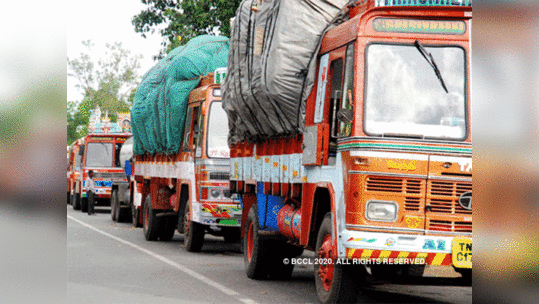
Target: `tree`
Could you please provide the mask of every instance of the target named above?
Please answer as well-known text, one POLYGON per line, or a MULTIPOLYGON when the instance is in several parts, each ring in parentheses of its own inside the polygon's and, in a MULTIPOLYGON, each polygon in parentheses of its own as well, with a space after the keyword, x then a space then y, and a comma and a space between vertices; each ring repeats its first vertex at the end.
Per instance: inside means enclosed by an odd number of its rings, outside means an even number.
POLYGON ((204 34, 220 34, 229 37, 230 33, 230 19, 234 17, 241 0, 140 0, 149 7, 142 11, 137 15, 133 17, 132 21, 136 32, 141 34, 145 39, 147 33, 153 33, 164 25, 166 26, 158 31, 165 38, 162 44, 164 48, 154 59, 159 59, 176 47, 185 43, 190 39, 196 36, 204 34))
MULTIPOLYGON (((136 72, 140 67, 139 61, 143 55, 131 55, 129 50, 124 49, 121 43, 117 42, 113 44, 106 44, 105 58, 94 62, 88 53, 81 53, 79 57, 74 59, 68 58, 69 77, 73 77, 78 80, 77 88, 83 92, 84 96, 82 101, 70 101, 67 105, 67 137, 68 144, 87 134, 87 128, 89 121, 90 111, 98 106, 103 112, 108 111, 112 122, 116 122, 116 112, 129 112, 140 77, 136 72)), ((94 44, 90 40, 81 42, 90 52, 94 44)))

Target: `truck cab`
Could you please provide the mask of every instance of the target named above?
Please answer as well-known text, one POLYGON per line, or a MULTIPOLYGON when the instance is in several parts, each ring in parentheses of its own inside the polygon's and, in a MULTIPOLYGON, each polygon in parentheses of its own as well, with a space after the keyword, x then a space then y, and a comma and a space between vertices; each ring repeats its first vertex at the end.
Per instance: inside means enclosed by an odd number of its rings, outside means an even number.
POLYGON ((127 181, 126 177, 120 165, 120 161, 119 156, 121 148, 126 139, 131 135, 127 133, 121 133, 117 134, 111 133, 96 133, 85 136, 83 144, 79 147, 80 167, 80 173, 75 182, 75 199, 73 207, 76 210, 80 209, 82 212, 86 212, 88 207, 87 194, 85 185, 85 181, 88 175, 88 171, 94 170, 94 179, 96 183, 96 192, 95 199, 96 206, 110 206, 111 192, 111 186, 114 181, 127 181))

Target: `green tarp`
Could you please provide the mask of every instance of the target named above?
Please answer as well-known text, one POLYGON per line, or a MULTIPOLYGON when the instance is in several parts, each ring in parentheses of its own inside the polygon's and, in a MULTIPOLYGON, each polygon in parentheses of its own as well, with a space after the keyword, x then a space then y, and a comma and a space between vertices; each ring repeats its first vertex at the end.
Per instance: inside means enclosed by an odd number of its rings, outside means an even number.
POLYGON ((139 155, 147 153, 151 154, 158 153, 173 154, 179 151, 182 140, 189 93, 199 84, 200 78, 220 67, 226 67, 229 48, 229 38, 222 36, 203 35, 192 39, 188 43, 173 50, 144 75, 136 93, 131 112, 132 122, 132 131, 134 138, 134 152, 139 155))

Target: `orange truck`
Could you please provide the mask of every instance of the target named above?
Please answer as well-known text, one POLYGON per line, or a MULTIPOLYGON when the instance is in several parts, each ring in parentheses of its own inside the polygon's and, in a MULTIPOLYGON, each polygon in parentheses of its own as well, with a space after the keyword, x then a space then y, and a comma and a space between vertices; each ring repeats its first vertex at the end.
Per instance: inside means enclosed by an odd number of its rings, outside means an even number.
POLYGON ((95 200, 96 206, 110 206, 111 192, 111 186, 114 181, 127 181, 124 171, 120 166, 119 155, 122 145, 130 135, 129 133, 94 133, 76 141, 72 146, 72 153, 70 164, 68 169, 71 169, 68 184, 68 190, 71 195, 71 202, 73 209, 87 212, 88 205, 87 196, 87 191, 85 187, 85 181, 88 175, 89 170, 94 170, 94 179, 96 183, 96 191, 95 200))
POLYGON ((240 194, 243 201, 242 234, 244 238, 244 257, 247 276, 254 279, 291 276, 295 259, 305 249, 315 251, 314 267, 317 295, 322 304, 355 301, 360 283, 367 274, 390 278, 422 273, 425 265, 441 265, 452 267, 466 278, 471 279, 472 259, 472 141, 471 118, 471 45, 472 15, 471 1, 429 1, 370 0, 357 2, 346 7, 350 19, 329 30, 323 37, 317 61, 315 83, 306 101, 305 131, 300 135, 271 137, 256 141, 243 140, 231 146, 230 192, 240 194))
POLYGON ((133 155, 133 176, 131 188, 135 189, 130 203, 134 212, 134 226, 142 225, 145 239, 167 241, 172 238, 176 230, 185 235, 186 249, 191 252, 201 251, 206 233, 223 237, 228 242, 239 242, 242 210, 239 201, 232 198, 229 189, 229 149, 227 145, 227 136, 228 132, 227 117, 221 105, 221 91, 219 81, 227 72, 221 68, 202 77, 200 84, 189 94, 182 145, 179 152, 167 155, 163 153, 137 155, 133 155))
POLYGON ((83 146, 83 139, 78 139, 71 144, 68 148, 67 161, 68 161, 67 168, 67 204, 73 204, 77 198, 75 194, 75 188, 76 182, 79 178, 80 174, 81 157, 79 153, 81 144, 83 146))

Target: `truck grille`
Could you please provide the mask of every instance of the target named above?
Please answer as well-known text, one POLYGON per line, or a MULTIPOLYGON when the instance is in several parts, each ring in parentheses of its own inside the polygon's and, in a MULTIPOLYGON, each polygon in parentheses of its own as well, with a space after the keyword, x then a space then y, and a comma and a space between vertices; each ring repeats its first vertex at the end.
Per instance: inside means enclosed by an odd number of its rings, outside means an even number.
POLYGON ((210 172, 209 175, 209 179, 212 180, 224 180, 228 181, 229 177, 229 172, 210 172))
POLYGON ((430 206, 430 212, 450 214, 472 214, 472 210, 465 210, 458 202, 459 196, 464 193, 472 191, 472 183, 470 182, 437 181, 430 181, 428 184, 428 189, 427 206, 430 206))
POLYGON ((366 191, 370 192, 375 191, 380 192, 401 193, 407 196, 405 198, 404 209, 407 211, 420 211, 421 207, 421 190, 424 185, 422 179, 412 179, 396 178, 376 176, 368 176, 366 183, 366 191))
POLYGON ((472 222, 447 221, 437 220, 430 220, 428 228, 429 231, 437 231, 457 233, 472 233, 472 222))
POLYGON ((103 179, 122 179, 122 180, 126 178, 126 174, 122 172, 116 172, 118 173, 110 172, 94 172, 94 178, 103 179))

